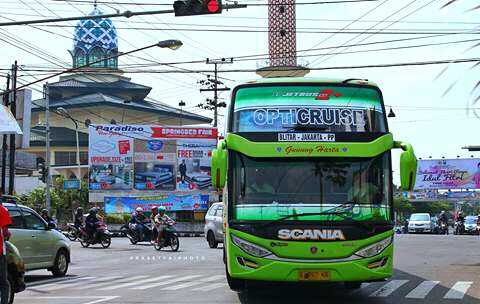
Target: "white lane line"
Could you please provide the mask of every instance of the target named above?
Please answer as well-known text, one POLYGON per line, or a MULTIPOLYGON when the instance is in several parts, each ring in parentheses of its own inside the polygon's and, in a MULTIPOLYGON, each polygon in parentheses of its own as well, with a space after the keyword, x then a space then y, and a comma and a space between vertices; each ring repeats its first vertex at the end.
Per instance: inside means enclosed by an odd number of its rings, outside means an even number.
POLYGON ((197 280, 198 281, 189 282, 172 286, 167 287, 162 289, 163 290, 169 290, 171 291, 189 287, 199 285, 205 283, 212 282, 210 281, 215 281, 220 279, 224 279, 225 281, 225 275, 216 275, 205 279, 197 280))
POLYGON ((146 278, 149 276, 143 275, 139 275, 141 276, 136 276, 128 278, 123 278, 115 282, 107 282, 96 284, 87 284, 87 285, 74 288, 72 289, 77 290, 83 290, 87 289, 103 287, 109 285, 114 285, 120 283, 124 283, 140 279, 146 278))
POLYGON ((202 276, 200 275, 188 275, 190 276, 186 276, 157 283, 148 285, 146 286, 142 286, 133 288, 131 289, 139 290, 143 290, 153 288, 170 284, 182 281, 188 281, 186 280, 197 278, 202 276))
POLYGON ((370 297, 387 297, 393 293, 396 290, 408 282, 408 280, 392 280, 377 290, 370 294, 370 297))
POLYGON ((96 278, 94 277, 90 277, 86 276, 88 277, 82 277, 69 280, 66 280, 58 282, 54 282, 46 284, 31 286, 32 289, 37 289, 47 290, 52 287, 55 287, 61 284, 61 285, 73 283, 81 281, 90 280, 96 278))
POLYGON ((209 284, 209 285, 202 287, 198 287, 191 290, 195 291, 201 291, 205 292, 213 290, 219 288, 225 288, 229 285, 227 283, 223 282, 221 283, 217 283, 209 284))
POLYGON ((371 283, 362 283, 360 288, 355 290, 353 290, 349 293, 352 294, 354 294, 359 293, 366 289, 366 287, 370 286, 371 285, 373 284, 371 283))
POLYGON ((458 281, 447 293, 444 297, 444 299, 463 299, 466 293, 473 283, 474 282, 462 281, 458 281))
POLYGON ((424 281, 420 284, 414 289, 409 293, 406 296, 406 298, 420 299, 424 299, 430 292, 434 287, 440 283, 439 281, 424 281))
POLYGON ((69 303, 72 300, 91 300, 91 301, 81 304, 95 304, 108 301, 119 298, 119 296, 64 296, 56 297, 58 296, 34 297, 29 296, 25 298, 19 297, 15 297, 16 299, 21 300, 25 299, 26 300, 32 301, 33 299, 46 300, 70 300, 69 303))
POLYGON ((162 280, 165 279, 173 277, 168 275, 166 276, 161 276, 153 278, 146 279, 144 280, 140 280, 133 282, 120 284, 103 288, 97 289, 103 291, 112 290, 129 287, 133 286, 138 285, 149 283, 162 280))
POLYGON ((43 289, 43 288, 40 290, 45 291, 51 291, 58 290, 66 288, 70 288, 79 286, 83 286, 86 284, 91 284, 92 282, 99 283, 105 282, 109 282, 116 279, 121 278, 120 276, 113 276, 109 277, 105 277, 96 279, 88 280, 82 280, 82 281, 71 284, 66 283, 62 284, 58 284, 57 286, 53 286, 49 288, 43 289))

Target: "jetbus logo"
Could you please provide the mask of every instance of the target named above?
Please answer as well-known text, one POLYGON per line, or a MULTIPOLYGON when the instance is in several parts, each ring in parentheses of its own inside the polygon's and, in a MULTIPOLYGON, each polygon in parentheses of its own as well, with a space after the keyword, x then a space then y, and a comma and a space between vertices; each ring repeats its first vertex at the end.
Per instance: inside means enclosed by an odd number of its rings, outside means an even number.
POLYGON ((337 98, 342 96, 342 93, 338 92, 333 91, 335 90, 329 89, 324 89, 319 92, 315 99, 318 100, 329 100, 331 96, 337 97, 337 98))
POLYGON ((339 240, 344 240, 346 239, 342 231, 337 229, 291 229, 293 230, 286 229, 282 229, 278 231, 278 238, 284 240, 332 240, 330 241, 339 240))

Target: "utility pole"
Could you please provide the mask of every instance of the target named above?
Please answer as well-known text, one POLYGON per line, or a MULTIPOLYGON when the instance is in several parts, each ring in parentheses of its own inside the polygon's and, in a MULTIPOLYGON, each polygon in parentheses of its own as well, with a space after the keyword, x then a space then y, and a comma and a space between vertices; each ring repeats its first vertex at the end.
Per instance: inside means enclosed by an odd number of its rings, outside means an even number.
MULTIPOLYGON (((13 196, 14 192, 15 172, 15 158, 16 138, 16 134, 10 134, 10 143, 9 150, 10 148, 9 159, 9 184, 8 193, 13 196)), ((17 88, 17 79, 18 65, 16 60, 12 68, 12 99, 10 103, 12 115, 16 118, 17 88)))
POLYGON ((45 166, 46 174, 46 189, 45 187, 46 195, 46 208, 50 213, 51 209, 51 205, 50 186, 51 181, 50 166, 50 134, 49 115, 50 111, 49 92, 49 88, 47 82, 44 86, 45 113, 45 130, 46 152, 45 166))
MULTIPOLYGON (((2 150, 2 158, 1 162, 2 166, 1 173, 1 194, 6 194, 6 175, 7 157, 6 159, 7 153, 7 134, 3 135, 2 150)), ((9 95, 4 93, 3 98, 3 102, 6 107, 10 106, 9 105, 9 95)), ((6 91, 9 91, 10 87, 10 74, 8 74, 7 77, 6 91)))
POLYGON ((223 58, 218 60, 210 60, 208 57, 206 60, 206 64, 214 64, 214 80, 208 79, 205 81, 200 81, 200 83, 209 87, 210 88, 204 89, 200 89, 200 92, 214 92, 214 100, 207 99, 207 104, 199 104, 198 107, 203 109, 210 110, 214 110, 214 116, 213 127, 217 127, 218 123, 218 107, 226 107, 226 103, 218 103, 218 91, 228 91, 231 89, 226 87, 220 88, 219 89, 218 85, 223 83, 218 80, 218 64, 233 64, 233 58, 227 59, 223 58))

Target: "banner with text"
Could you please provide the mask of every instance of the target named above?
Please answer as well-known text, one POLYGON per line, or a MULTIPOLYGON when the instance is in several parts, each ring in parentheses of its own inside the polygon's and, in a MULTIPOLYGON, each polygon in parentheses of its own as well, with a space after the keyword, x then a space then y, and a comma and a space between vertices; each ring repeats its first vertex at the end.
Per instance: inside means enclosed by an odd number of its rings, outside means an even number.
POLYGON ((212 191, 211 170, 211 152, 216 146, 218 133, 216 128, 202 127, 173 127, 142 125, 97 125, 89 129, 89 186, 91 190, 173 191, 193 192, 194 191, 212 191))
POLYGON ((419 160, 416 180, 415 189, 480 189, 480 159, 476 158, 471 158, 469 159, 449 159, 427 160, 419 160))

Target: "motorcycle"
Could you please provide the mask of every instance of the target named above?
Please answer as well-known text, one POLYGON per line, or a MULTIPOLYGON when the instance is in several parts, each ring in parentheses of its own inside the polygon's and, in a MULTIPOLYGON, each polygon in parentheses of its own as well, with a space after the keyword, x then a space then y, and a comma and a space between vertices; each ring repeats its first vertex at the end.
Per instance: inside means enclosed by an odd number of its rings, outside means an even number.
POLYGON ((68 223, 67 225, 67 229, 64 233, 67 238, 71 241, 75 241, 79 238, 80 234, 80 229, 77 228, 74 224, 68 223))
POLYGON ((179 249, 179 240, 178 236, 174 227, 172 227, 176 224, 173 222, 169 222, 171 223, 167 223, 167 227, 165 230, 165 237, 159 242, 155 242, 154 245, 154 249, 158 251, 159 251, 164 248, 169 247, 170 247, 172 251, 178 251, 179 249))
POLYGON ((448 235, 449 234, 448 227, 447 223, 443 222, 442 221, 439 225, 439 234, 446 235, 448 235))
POLYGON ((454 234, 457 235, 461 235, 465 233, 465 227, 463 222, 458 221, 455 223, 454 234))
POLYGON ((130 240, 131 244, 136 244, 140 242, 151 242, 153 239, 153 233, 152 224, 149 222, 143 224, 145 227, 143 235, 136 229, 138 224, 129 223, 128 225, 124 225, 123 227, 128 228, 126 229, 122 229, 122 230, 126 235, 129 240, 130 240))
POLYGON ((107 226, 104 222, 100 222, 97 227, 93 237, 90 237, 87 232, 85 227, 81 227, 80 230, 79 240, 82 246, 82 247, 86 248, 90 246, 91 245, 100 244, 104 248, 109 248, 111 244, 111 233, 108 231, 107 226))

